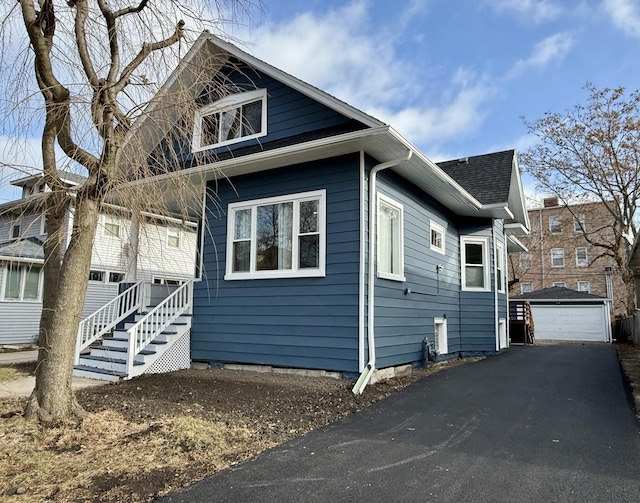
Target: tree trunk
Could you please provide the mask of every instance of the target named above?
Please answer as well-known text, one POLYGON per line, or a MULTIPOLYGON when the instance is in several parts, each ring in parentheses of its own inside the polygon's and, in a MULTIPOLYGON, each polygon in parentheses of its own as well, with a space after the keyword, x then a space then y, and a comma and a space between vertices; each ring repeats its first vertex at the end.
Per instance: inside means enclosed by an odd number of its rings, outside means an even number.
MULTIPOLYGON (((52 286, 51 279, 45 276, 45 284, 50 285, 43 293, 43 311, 41 322, 38 363, 36 371, 36 385, 27 405, 26 416, 46 425, 54 425, 62 423, 72 418, 82 418, 83 412, 75 398, 71 386, 75 348, 78 326, 82 313, 91 261, 92 249, 99 211, 99 201, 91 199, 83 199, 79 197, 71 241, 66 251, 57 279, 52 286)), ((45 268, 45 273, 55 274, 53 266, 50 271, 45 268)))

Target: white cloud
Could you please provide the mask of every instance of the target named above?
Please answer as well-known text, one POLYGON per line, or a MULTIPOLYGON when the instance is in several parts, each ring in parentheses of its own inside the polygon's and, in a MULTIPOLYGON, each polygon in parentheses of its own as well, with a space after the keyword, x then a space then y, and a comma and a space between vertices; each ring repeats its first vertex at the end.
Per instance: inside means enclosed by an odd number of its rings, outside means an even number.
POLYGON ((528 58, 517 61, 507 75, 507 78, 512 78, 520 75, 530 68, 541 68, 555 61, 563 59, 570 51, 575 44, 575 40, 572 34, 566 32, 562 32, 546 38, 535 45, 531 54, 528 58))
POLYGON ((636 0, 603 0, 602 7, 617 27, 630 36, 640 38, 640 7, 636 0))
MULTIPOLYGON (((356 1, 338 9, 319 14, 306 12, 279 24, 263 25, 254 30, 236 34, 240 40, 250 40, 249 51, 267 62, 388 123, 414 143, 429 141, 429 147, 438 148, 435 142, 443 142, 478 127, 483 121, 482 107, 493 93, 486 79, 480 79, 472 72, 462 69, 449 76, 444 86, 428 73, 429 62, 424 61, 419 64, 402 56, 390 31, 381 32, 372 29, 368 2, 356 1)), ((417 2, 410 2, 407 12, 412 15, 421 4, 417 2)), ((401 12, 400 23, 406 17, 401 12)))
POLYGON ((548 0, 487 0, 487 3, 498 12, 512 12, 529 21, 538 22, 551 20, 556 18, 564 11, 561 7, 553 2, 548 0))

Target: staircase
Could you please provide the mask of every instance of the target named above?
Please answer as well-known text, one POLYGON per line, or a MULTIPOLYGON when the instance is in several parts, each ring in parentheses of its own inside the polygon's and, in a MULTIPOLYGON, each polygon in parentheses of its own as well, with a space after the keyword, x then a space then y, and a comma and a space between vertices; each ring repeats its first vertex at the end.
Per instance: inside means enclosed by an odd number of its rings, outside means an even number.
POLYGON ((73 376, 112 381, 130 379, 145 373, 156 373, 188 368, 190 364, 190 339, 193 280, 181 285, 153 307, 149 307, 153 285, 140 282, 131 286, 117 297, 81 322, 79 327, 73 376))

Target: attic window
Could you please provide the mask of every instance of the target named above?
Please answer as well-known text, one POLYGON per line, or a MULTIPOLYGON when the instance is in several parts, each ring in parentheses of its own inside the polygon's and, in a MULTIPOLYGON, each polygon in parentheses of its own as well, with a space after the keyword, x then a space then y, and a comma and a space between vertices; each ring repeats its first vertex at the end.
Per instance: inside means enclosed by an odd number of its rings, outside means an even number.
POLYGON ((193 152, 201 151, 210 148, 233 144, 250 139, 265 136, 267 132, 266 88, 254 91, 228 96, 195 112, 193 143, 193 152))

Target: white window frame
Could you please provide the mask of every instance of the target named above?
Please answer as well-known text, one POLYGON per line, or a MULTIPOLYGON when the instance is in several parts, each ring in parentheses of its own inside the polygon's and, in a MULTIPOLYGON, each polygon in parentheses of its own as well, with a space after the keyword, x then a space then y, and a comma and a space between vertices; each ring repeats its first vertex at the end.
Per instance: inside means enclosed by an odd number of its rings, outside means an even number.
POLYGON ((521 269, 529 269, 532 267, 533 263, 533 254, 530 252, 521 252, 519 255, 519 264, 521 269))
POLYGON ((2 283, 0 286, 0 292, 2 300, 6 302, 41 302, 42 298, 43 280, 42 264, 38 263, 33 264, 25 263, 17 263, 8 263, 2 266, 2 283), (33 299, 24 299, 24 295, 25 281, 27 269, 31 268, 35 267, 39 268, 38 287, 38 291, 37 298, 33 299), (8 283, 8 272, 11 265, 17 266, 20 272, 19 287, 19 298, 6 298, 6 290, 8 283))
POLYGON ((122 239, 123 229, 123 223, 119 217, 111 215, 103 215, 102 226, 102 236, 109 239, 122 239), (117 226, 118 230, 117 236, 107 229, 107 225, 117 226))
POLYGON ((534 291, 533 283, 521 283, 520 286, 521 294, 530 293, 534 291), (526 288, 529 287, 531 288, 526 288))
POLYGON ((550 254, 551 252, 551 267, 554 268, 564 268, 565 266, 565 257, 564 248, 552 248, 550 254), (560 258, 560 253, 561 251, 562 264, 560 265, 555 265, 554 263, 554 254, 558 255, 555 258, 560 258))
POLYGON ((577 284, 577 290, 581 292, 591 293, 590 292, 590 282, 588 281, 578 281, 577 284), (584 285, 586 285, 586 289, 581 289, 581 284, 584 285))
POLYGON ((46 233, 46 217, 45 213, 42 213, 40 217, 40 235, 45 235, 46 233))
MULTIPOLYGON (((491 291, 489 251, 489 243, 488 238, 468 236, 461 236, 460 238, 461 270, 461 287, 463 291, 491 291), (482 253, 483 261, 481 265, 483 269, 483 278, 484 286, 480 287, 466 286, 466 244, 478 244, 482 246, 482 253)), ((478 265, 472 264, 475 268, 478 265)))
POLYGON ((437 223, 430 219, 430 230, 429 234, 430 244, 430 249, 442 254, 445 254, 445 239, 446 237, 445 228, 441 225, 437 223), (439 247, 433 243, 433 234, 434 232, 440 235, 441 246, 439 247))
POLYGON ((448 353, 448 342, 447 317, 434 317, 434 344, 436 352, 440 355, 448 353))
POLYGON ((192 145, 193 152, 198 152, 236 143, 260 137, 266 136, 267 132, 267 89, 260 89, 258 90, 235 94, 221 99, 200 109, 195 112, 192 145), (202 122, 203 118, 216 113, 221 113, 261 99, 262 110, 261 123, 261 131, 253 134, 216 143, 209 145, 201 145, 202 133, 202 122))
POLYGON ((168 248, 175 249, 180 249, 182 242, 182 233, 179 227, 171 226, 166 227, 166 244, 168 248), (177 240, 177 246, 171 243, 172 238, 177 240))
POLYGON ((108 274, 107 271, 98 269, 91 269, 89 275, 89 279, 87 280, 91 283, 105 283, 106 279, 108 278, 108 274), (102 279, 98 280, 91 279, 91 274, 94 273, 99 273, 102 275, 102 279))
POLYGON ((580 214, 574 216, 573 225, 574 232, 580 233, 581 232, 586 232, 586 219, 584 214, 580 213, 580 214))
POLYGON ((576 263, 576 267, 588 267, 589 265, 588 252, 588 248, 586 247, 578 247, 575 249, 576 263), (581 250, 585 251, 584 252, 584 260, 580 260, 579 255, 579 251, 581 250))
POLYGON ((504 246, 500 243, 496 243, 496 281, 499 293, 505 293, 506 291, 505 285, 506 281, 505 274, 506 267, 505 266, 505 261, 504 246))
POLYGON ((160 276, 153 275, 152 278, 152 284, 159 285, 164 285, 175 286, 184 284, 187 280, 183 278, 160 276))
POLYGON ((378 278, 402 282, 406 281, 404 273, 404 206, 396 200, 382 194, 378 194, 377 201, 377 229, 376 233, 377 245, 377 254, 376 258, 377 274, 378 278), (380 237, 380 228, 381 204, 387 205, 399 211, 399 219, 400 225, 398 230, 399 248, 399 256, 398 273, 394 273, 386 271, 381 271, 382 241, 380 237))
POLYGON ((324 277, 326 266, 326 189, 321 190, 294 194, 228 204, 226 264, 225 280, 275 279, 280 278, 311 277, 324 277), (257 207, 282 203, 293 202, 292 243, 292 268, 280 270, 256 270, 257 242, 257 207), (318 268, 299 268, 299 203, 318 199, 318 224, 319 246, 318 268), (236 211, 251 209, 250 271, 233 272, 233 249, 236 211))
POLYGON ((557 287, 566 288, 566 282, 553 282, 553 287, 557 287))

